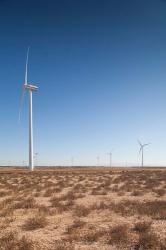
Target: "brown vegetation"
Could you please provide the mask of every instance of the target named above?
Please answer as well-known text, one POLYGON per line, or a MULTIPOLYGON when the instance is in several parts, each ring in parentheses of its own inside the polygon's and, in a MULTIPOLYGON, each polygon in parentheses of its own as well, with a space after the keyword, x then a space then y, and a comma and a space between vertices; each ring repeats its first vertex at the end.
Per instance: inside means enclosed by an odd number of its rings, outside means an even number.
POLYGON ((108 168, 102 169, 89 168, 63 169, 42 169, 36 170, 32 173, 28 171, 20 170, 4 170, 0 172, 0 250, 40 250, 85 250, 102 250, 119 249, 127 250, 131 249, 136 250, 166 250, 166 236, 165 232, 166 224, 166 169, 110 169, 108 168))
POLYGON ((23 229, 26 230, 35 230, 40 228, 44 228, 47 224, 47 221, 45 217, 43 216, 35 216, 33 217, 27 219, 27 220, 23 225, 23 229))

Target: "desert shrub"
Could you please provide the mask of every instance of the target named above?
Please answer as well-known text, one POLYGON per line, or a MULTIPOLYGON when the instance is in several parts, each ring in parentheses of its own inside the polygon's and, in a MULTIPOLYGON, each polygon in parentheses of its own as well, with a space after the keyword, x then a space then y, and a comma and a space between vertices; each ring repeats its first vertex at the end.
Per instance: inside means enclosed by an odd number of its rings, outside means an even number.
POLYGON ((91 211, 91 209, 82 205, 77 205, 74 210, 74 215, 78 216, 79 217, 86 217, 91 211))
POLYGON ((161 197, 165 195, 166 192, 165 189, 158 189, 154 190, 154 191, 157 195, 161 197))
POLYGON ((34 242, 30 240, 25 238, 25 236, 23 236, 20 240, 18 237, 14 232, 9 232, 7 233, 3 236, 0 238, 0 250, 34 250, 34 246, 35 246, 34 242))
POLYGON ((71 233, 75 232, 75 230, 82 228, 86 223, 83 221, 79 220, 75 220, 72 225, 68 226, 66 230, 67 235, 68 234, 72 234, 71 233))
POLYGON ((0 191, 0 197, 3 197, 8 195, 12 192, 10 191, 0 191))
POLYGON ((104 234, 105 236, 105 230, 101 230, 91 229, 93 230, 89 230, 80 237, 82 241, 90 243, 97 242, 101 236, 102 237, 104 234))
POLYGON ((131 196, 139 196, 143 195, 142 191, 138 190, 133 190, 135 191, 131 192, 131 196))
POLYGON ((28 199, 24 199, 14 204, 13 207, 15 209, 28 209, 37 208, 38 206, 34 198, 26 198, 28 199))
POLYGON ((0 217, 6 217, 14 215, 13 214, 13 209, 9 207, 6 207, 6 208, 0 211, 0 217))
POLYGON ((75 247, 71 244, 68 243, 64 241, 58 240, 54 241, 54 242, 49 250, 75 250, 75 247))
POLYGON ((126 225, 116 225, 118 226, 114 226, 110 231, 110 238, 108 242, 108 244, 115 245, 113 244, 118 245, 123 245, 127 243, 128 241, 129 243, 129 235, 128 226, 126 225))
POLYGON ((41 228, 44 228, 48 224, 47 220, 45 216, 39 215, 41 216, 32 217, 27 219, 23 225, 23 229, 27 231, 34 230, 41 228))
POLYGON ((57 213, 61 213, 70 209, 70 205, 71 206, 74 204, 72 200, 70 201, 71 200, 62 201, 58 201, 60 200, 55 197, 54 197, 50 199, 51 203, 51 207, 56 208, 57 213))
POLYGON ((136 245, 135 249, 143 250, 147 249, 148 250, 153 250, 162 249, 160 248, 161 244, 158 238, 153 232, 149 231, 149 232, 140 233, 139 238, 139 240, 137 246, 136 245))
POLYGON ((106 190, 101 190, 97 188, 94 188, 91 193, 91 195, 107 195, 107 194, 106 190))
POLYGON ((158 215, 157 212, 154 217, 154 219, 165 220, 166 220, 166 207, 164 211, 164 209, 159 211, 158 215))
POLYGON ((38 210, 38 214, 42 216, 51 216, 56 214, 56 210, 46 206, 42 205, 40 206, 39 206, 38 210))
POLYGON ((0 210, 7 208, 7 207, 11 207, 11 204, 13 200, 11 199, 13 198, 6 198, 8 199, 4 199, 0 204, 0 210))
POLYGON ((134 230, 140 233, 142 233, 150 229, 152 222, 153 221, 139 221, 141 222, 137 222, 135 225, 134 230))
POLYGON ((34 245, 36 247, 34 243, 32 243, 34 242, 28 239, 24 236, 18 241, 18 250, 34 250, 34 245))
POLYGON ((8 233, 7 233, 3 236, 0 238, 0 250, 11 250, 14 245, 15 247, 16 243, 16 236, 14 232, 10 232, 8 233))
POLYGON ((59 196, 54 196, 50 198, 50 202, 53 204, 59 203, 60 201, 73 200, 74 200, 75 197, 73 192, 67 192, 69 193, 59 196))
POLYGON ((166 205, 166 201, 157 201, 159 200, 144 202, 143 203, 136 201, 129 201, 125 200, 118 203, 110 203, 110 209, 116 213, 118 213, 122 215, 123 216, 131 216, 136 214, 143 215, 151 216, 154 219, 166 219, 166 209, 165 211, 166 205))
POLYGON ((52 196, 55 192, 55 190, 51 188, 49 188, 44 192, 43 196, 45 197, 49 197, 52 196))

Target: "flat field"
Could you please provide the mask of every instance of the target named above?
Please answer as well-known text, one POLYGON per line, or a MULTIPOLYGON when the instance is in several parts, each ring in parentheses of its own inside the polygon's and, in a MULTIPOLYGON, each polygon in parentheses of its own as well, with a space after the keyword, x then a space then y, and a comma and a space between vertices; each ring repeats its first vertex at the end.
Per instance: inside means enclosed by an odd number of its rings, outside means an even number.
POLYGON ((34 249, 47 250, 81 250, 85 249, 90 250, 111 250, 122 249, 139 250, 157 249, 162 250, 166 249, 166 169, 150 168, 143 169, 139 168, 95 168, 79 168, 49 169, 45 168, 36 170, 32 173, 22 169, 0 169, 0 250, 30 250, 34 249))

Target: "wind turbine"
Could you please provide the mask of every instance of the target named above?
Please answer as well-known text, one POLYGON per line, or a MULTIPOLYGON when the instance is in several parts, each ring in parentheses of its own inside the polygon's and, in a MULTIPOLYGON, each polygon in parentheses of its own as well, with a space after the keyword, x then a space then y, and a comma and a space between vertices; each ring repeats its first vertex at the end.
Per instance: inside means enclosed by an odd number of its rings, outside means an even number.
POLYGON ((21 113, 25 92, 29 92, 29 167, 33 172, 34 167, 34 163, 33 146, 33 120, 32 103, 32 95, 33 91, 37 91, 38 89, 38 87, 34 85, 28 83, 28 68, 29 50, 30 48, 28 47, 26 60, 25 73, 25 81, 23 85, 23 87, 21 99, 19 114, 19 121, 20 119, 21 113))
POLYGON ((74 157, 72 155, 71 160, 71 167, 75 166, 74 165, 74 157))
POLYGON ((97 161, 97 165, 99 168, 100 162, 100 156, 98 156, 96 157, 97 161))
POLYGON ((138 143, 140 147, 139 154, 140 155, 141 153, 142 159, 142 168, 144 165, 144 148, 149 145, 150 145, 150 143, 144 144, 142 144, 138 139, 138 143))
POLYGON ((106 155, 109 155, 109 162, 110 162, 109 166, 112 167, 112 150, 111 152, 106 155))
POLYGON ((38 152, 34 153, 34 156, 35 166, 38 166, 38 152))

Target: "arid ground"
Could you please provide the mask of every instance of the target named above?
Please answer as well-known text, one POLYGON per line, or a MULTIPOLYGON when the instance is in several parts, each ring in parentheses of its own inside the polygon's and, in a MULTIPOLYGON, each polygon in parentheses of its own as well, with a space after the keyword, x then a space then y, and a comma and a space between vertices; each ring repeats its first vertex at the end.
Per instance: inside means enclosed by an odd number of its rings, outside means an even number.
POLYGON ((129 169, 121 168, 97 168, 68 168, 63 169, 40 169, 36 170, 32 173, 26 170, 0 169, 0 250, 29 250, 33 249, 48 250, 76 250, 81 249, 94 250, 139 249, 143 250, 154 249, 158 249, 162 250, 166 249, 166 169, 162 169, 153 168, 149 169, 133 168, 129 169))

